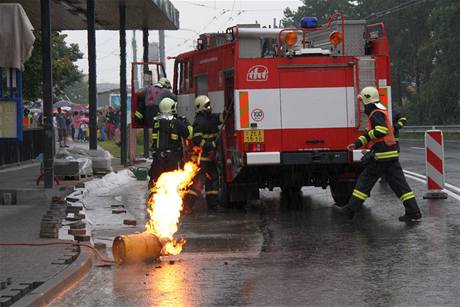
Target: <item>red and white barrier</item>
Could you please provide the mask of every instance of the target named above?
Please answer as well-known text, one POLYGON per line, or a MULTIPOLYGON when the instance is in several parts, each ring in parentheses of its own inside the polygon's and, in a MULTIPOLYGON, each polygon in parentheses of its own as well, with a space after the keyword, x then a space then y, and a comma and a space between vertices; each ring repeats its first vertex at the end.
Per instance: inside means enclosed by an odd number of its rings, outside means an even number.
POLYGON ((444 160, 444 150, 443 135, 441 130, 429 130, 425 132, 425 148, 426 168, 426 172, 428 192, 422 197, 426 199, 446 199, 448 194, 442 191, 445 185, 444 160))

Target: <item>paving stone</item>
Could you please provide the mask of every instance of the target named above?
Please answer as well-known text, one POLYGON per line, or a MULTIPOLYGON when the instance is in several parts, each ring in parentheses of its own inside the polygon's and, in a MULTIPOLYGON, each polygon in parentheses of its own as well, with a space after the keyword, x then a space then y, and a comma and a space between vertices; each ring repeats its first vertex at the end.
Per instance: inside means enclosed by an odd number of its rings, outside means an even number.
POLYGON ((86 242, 90 241, 91 237, 88 235, 76 235, 78 236, 74 236, 74 239, 77 241, 82 242, 86 242))
POLYGON ((53 196, 52 199, 52 203, 59 204, 65 204, 65 200, 64 197, 57 196, 53 196))
POLYGON ((85 235, 86 233, 86 229, 84 228, 80 228, 82 229, 69 229, 68 232, 69 235, 85 235))
POLYGON ((21 292, 16 290, 9 289, 7 290, 2 291, 1 297, 7 297, 11 298, 12 302, 16 302, 18 300, 22 297, 21 292))
POLYGON ((70 229, 81 229, 86 227, 86 224, 83 222, 78 222, 70 225, 70 229))
POLYGON ((136 220, 128 219, 124 219, 123 222, 123 224, 128 225, 135 226, 137 225, 137 221, 136 220))
POLYGON ((31 288, 31 284, 16 284, 18 285, 13 285, 12 284, 11 289, 15 291, 20 291, 21 295, 24 295, 30 291, 32 287, 31 288))
POLYGON ((13 303, 13 302, 12 298, 8 297, 0 297, 0 307, 8 307, 12 305, 13 303))
POLYGON ((117 214, 126 213, 126 210, 124 209, 113 209, 112 212, 112 214, 117 214))

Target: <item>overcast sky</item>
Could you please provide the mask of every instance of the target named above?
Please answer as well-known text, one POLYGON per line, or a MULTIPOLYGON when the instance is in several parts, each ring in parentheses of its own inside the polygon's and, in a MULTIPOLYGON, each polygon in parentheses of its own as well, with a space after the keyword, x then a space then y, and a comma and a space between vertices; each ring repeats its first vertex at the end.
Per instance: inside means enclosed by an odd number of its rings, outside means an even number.
MULTIPOLYGON (((278 23, 283 16, 283 11, 287 6, 295 10, 303 3, 299 0, 291 1, 239 0, 184 1, 170 0, 180 12, 180 29, 176 31, 165 31, 166 56, 173 56, 192 49, 194 40, 198 37, 198 33, 223 31, 228 27, 240 23, 252 23, 256 21, 262 25, 272 25, 275 17, 278 23)), ((118 31, 96 31, 97 55, 97 83, 119 83, 119 40, 118 31)), ((78 65, 85 75, 88 71, 87 48, 87 36, 86 31, 65 31, 68 43, 77 43, 84 54, 84 59, 78 61, 78 65)), ((133 56, 131 44, 132 38, 132 31, 127 31, 127 60, 128 64, 127 71, 130 71, 129 66, 133 56)), ((137 54, 138 59, 142 59, 142 31, 136 31, 136 37, 138 49, 137 54)), ((168 78, 172 79, 173 60, 166 61, 168 78)), ((158 31, 150 31, 149 42, 158 41, 158 31)), ((130 83, 129 74, 128 72, 128 83, 130 83)))

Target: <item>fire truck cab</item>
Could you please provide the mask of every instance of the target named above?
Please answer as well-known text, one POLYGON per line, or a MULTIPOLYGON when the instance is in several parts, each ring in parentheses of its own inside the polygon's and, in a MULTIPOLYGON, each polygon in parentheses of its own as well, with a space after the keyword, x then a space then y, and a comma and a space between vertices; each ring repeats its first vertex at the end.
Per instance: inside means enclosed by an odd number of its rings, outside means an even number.
POLYGON ((302 186, 330 187, 332 196, 339 207, 345 205, 351 194, 358 176, 362 169, 360 161, 362 150, 348 152, 346 147, 359 136, 366 127, 367 118, 357 98, 360 89, 370 85, 378 87, 383 101, 391 113, 391 95, 388 42, 383 23, 367 25, 364 20, 345 20, 340 13, 334 13, 324 25, 318 25, 315 18, 303 18, 301 28, 262 28, 258 25, 237 25, 228 29, 223 33, 201 34, 195 50, 178 55, 175 60, 173 89, 178 96, 178 113, 194 120, 194 97, 203 94, 210 96, 214 112, 226 112, 220 140, 221 196, 224 205, 259 198, 259 188, 281 187, 284 192, 298 192, 302 186))

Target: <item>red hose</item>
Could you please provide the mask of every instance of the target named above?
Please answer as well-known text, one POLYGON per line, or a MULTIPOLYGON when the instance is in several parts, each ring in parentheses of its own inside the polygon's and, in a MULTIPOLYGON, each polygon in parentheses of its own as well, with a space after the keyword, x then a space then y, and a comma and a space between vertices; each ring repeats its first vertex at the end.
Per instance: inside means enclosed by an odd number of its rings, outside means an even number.
POLYGON ((95 248, 92 246, 87 244, 76 242, 57 242, 37 243, 14 243, 16 242, 10 243, 1 243, 0 241, 0 246, 12 247, 13 246, 26 246, 30 247, 37 246, 41 246, 62 245, 78 245, 78 246, 90 248, 102 262, 111 263, 115 263, 114 261, 106 258, 95 248))

